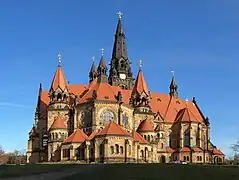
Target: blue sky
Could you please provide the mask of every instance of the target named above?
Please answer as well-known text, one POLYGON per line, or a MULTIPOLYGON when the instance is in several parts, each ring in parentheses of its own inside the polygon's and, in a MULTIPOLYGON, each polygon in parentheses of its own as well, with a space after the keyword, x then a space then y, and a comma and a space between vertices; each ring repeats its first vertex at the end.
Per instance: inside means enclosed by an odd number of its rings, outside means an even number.
POLYGON ((239 124, 237 112, 239 107, 238 103, 239 99, 238 91, 239 87, 238 73, 239 57, 238 51, 239 47, 239 2, 235 0, 180 0, 170 0, 164 1, 158 0, 144 1, 133 0, 129 1, 123 0, 80 1, 50 0, 37 1, 23 0, 0 1, 0 75, 1 79, 0 98, 0 143, 7 152, 16 149, 24 149, 27 145, 28 132, 32 126, 38 91, 39 83, 43 82, 43 88, 48 90, 57 66, 57 52, 62 52, 63 68, 67 79, 72 83, 88 83, 88 73, 91 63, 91 57, 95 56, 99 61, 102 46, 105 50, 105 58, 109 63, 110 59, 117 20, 116 12, 120 10, 124 13, 123 18, 123 26, 126 33, 129 58, 133 63, 132 67, 135 76, 138 69, 138 58, 143 59, 143 70, 150 90, 168 94, 168 89, 171 78, 171 70, 174 70, 181 98, 189 98, 196 96, 197 101, 205 115, 210 117, 211 125, 211 138, 213 143, 223 150, 227 155, 231 154, 230 146, 239 137, 238 128, 239 124))

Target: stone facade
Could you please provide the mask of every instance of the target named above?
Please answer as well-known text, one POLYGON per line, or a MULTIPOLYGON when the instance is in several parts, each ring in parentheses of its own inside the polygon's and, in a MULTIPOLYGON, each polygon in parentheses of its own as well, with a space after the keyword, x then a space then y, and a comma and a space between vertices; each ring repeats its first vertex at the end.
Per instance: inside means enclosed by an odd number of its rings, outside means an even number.
POLYGON ((209 120, 201 111, 194 97, 192 101, 185 101, 179 98, 176 81, 174 75, 170 87, 170 92, 167 94, 151 93, 144 78, 141 64, 135 83, 133 80, 125 42, 124 35, 120 18, 118 22, 114 47, 112 58, 109 77, 107 75, 107 67, 102 53, 101 59, 97 70, 94 61, 89 74, 90 82, 86 85, 74 85, 68 84, 65 77, 60 62, 54 77, 49 91, 42 90, 42 85, 40 85, 34 125, 29 134, 27 157, 28 163, 34 163, 48 161, 75 161, 103 163, 168 163, 181 161, 185 161, 189 163, 224 163, 224 154, 211 143, 210 134, 210 125, 209 120))

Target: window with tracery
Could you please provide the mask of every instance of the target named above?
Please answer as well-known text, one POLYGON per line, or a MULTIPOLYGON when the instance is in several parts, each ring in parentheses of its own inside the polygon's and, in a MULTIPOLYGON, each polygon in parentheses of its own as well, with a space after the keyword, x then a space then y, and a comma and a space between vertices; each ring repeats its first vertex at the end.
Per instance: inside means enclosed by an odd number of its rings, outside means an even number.
POLYGON ((188 129, 184 131, 184 147, 189 147, 190 145, 190 134, 188 129))
POLYGON ((122 116, 122 120, 123 126, 127 127, 129 124, 128 119, 129 119, 126 113, 125 112, 122 116))
POLYGON ((110 123, 109 122, 114 120, 114 116, 113 112, 109 111, 110 110, 107 110, 103 111, 101 115, 101 119, 103 120, 104 124, 110 123))

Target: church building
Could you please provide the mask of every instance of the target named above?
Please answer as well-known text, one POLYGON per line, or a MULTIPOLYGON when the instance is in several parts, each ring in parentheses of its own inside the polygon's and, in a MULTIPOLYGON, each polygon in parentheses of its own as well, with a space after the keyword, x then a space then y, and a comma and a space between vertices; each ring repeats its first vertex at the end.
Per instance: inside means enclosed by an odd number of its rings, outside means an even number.
POLYGON ((96 65, 94 59, 89 72, 89 84, 69 84, 65 75, 61 62, 61 54, 58 55, 58 65, 49 90, 43 90, 41 82, 39 87, 38 100, 35 113, 34 124, 29 133, 27 156, 27 163, 67 161, 77 161, 86 163, 170 163, 184 161, 190 163, 208 163, 219 164, 224 162, 225 155, 216 146, 212 144, 210 136, 210 125, 209 118, 205 116, 198 105, 194 96, 191 100, 181 100, 178 91, 178 85, 173 74, 168 94, 163 94, 150 91, 148 84, 145 80, 141 60, 137 75, 134 80, 131 68, 131 62, 128 56, 128 50, 126 46, 125 33, 122 26, 122 15, 119 11, 111 62, 108 68, 105 60, 103 51, 98 66, 96 65))

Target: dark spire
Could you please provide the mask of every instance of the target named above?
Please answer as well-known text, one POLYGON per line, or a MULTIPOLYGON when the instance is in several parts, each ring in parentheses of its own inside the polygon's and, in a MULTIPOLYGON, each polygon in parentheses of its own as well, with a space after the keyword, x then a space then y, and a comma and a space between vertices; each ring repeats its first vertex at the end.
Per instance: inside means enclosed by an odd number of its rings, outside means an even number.
POLYGON ((110 65, 109 78, 109 83, 113 86, 119 86, 123 89, 132 89, 133 87, 133 82, 132 73, 130 65, 131 63, 128 58, 127 50, 126 46, 125 35, 122 26, 122 13, 118 11, 118 21, 113 48, 112 57, 110 65))
POLYGON ((115 40, 113 49, 112 58, 116 58, 119 59, 123 57, 124 59, 128 59, 126 44, 125 39, 125 35, 123 31, 122 24, 122 13, 120 12, 116 13, 118 14, 118 23, 115 35, 115 40))
POLYGON ((93 56, 92 59, 93 60, 91 68, 89 74, 90 82, 92 82, 97 76, 97 69, 95 63, 95 59, 93 56))
POLYGON ((101 49, 102 53, 101 59, 98 66, 97 71, 98 82, 107 82, 107 68, 104 58, 104 50, 103 48, 101 49))
POLYGON ((177 98, 178 98, 178 90, 177 92, 178 87, 175 80, 174 71, 172 71, 172 80, 170 86, 170 90, 169 94, 174 97, 177 98))

